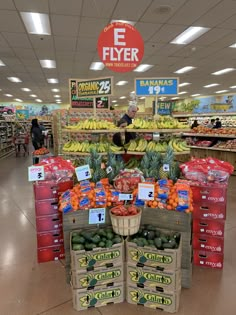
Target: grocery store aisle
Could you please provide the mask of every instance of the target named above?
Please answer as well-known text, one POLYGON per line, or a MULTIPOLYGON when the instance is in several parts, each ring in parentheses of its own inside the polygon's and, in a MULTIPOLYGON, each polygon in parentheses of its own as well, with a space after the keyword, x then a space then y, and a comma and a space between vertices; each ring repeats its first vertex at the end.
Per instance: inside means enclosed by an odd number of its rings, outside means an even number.
MULTIPOLYGON (((0 315, 69 315, 78 314, 72 307, 70 286, 66 284, 63 262, 54 262, 38 264, 36 254, 36 240, 35 221, 32 184, 27 182, 27 166, 31 164, 31 158, 17 158, 13 156, 0 161, 0 237, 1 241, 0 252, 0 294, 1 298, 0 309, 0 315)), ((180 308, 177 314, 182 315, 234 315, 236 307, 235 293, 236 289, 236 275, 235 271, 236 259, 235 243, 236 239, 236 214, 235 209, 236 197, 235 192, 236 176, 230 180, 230 188, 228 194, 228 207, 225 242, 225 265, 222 271, 194 267, 193 284, 191 289, 182 289, 180 308)), ((141 315, 164 314, 162 312, 123 303, 86 311, 78 312, 82 315, 111 315, 117 315, 122 313, 126 315, 141 315)))

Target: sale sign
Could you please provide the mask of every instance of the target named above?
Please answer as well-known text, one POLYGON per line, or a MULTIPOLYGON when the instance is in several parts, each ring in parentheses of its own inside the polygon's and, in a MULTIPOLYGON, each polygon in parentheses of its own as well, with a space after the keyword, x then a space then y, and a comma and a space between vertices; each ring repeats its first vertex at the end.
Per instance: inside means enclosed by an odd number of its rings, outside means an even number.
POLYGON ((115 22, 106 26, 101 33, 99 37, 97 46, 98 50, 99 57, 106 67, 115 72, 128 72, 134 70, 140 63, 143 57, 144 53, 144 43, 140 33, 131 24, 119 22, 115 22))

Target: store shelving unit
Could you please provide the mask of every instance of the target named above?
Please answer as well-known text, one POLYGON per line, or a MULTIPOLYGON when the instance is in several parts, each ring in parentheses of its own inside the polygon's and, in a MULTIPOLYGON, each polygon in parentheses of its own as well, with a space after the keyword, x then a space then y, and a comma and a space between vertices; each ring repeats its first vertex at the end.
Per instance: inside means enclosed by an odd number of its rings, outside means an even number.
POLYGON ((14 133, 15 129, 15 125, 14 122, 7 121, 3 120, 1 120, 0 123, 0 159, 8 156, 14 153, 14 149, 15 149, 13 142, 14 133))

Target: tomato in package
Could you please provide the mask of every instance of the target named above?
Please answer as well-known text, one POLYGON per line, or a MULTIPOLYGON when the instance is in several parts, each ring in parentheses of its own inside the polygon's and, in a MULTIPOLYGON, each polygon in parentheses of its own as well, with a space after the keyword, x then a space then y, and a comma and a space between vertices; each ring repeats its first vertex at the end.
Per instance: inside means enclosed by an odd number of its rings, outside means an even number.
POLYGON ((137 170, 125 170, 123 171, 122 171, 115 177, 114 182, 114 188, 120 192, 129 193, 136 189, 138 186, 138 184, 144 181, 143 173, 137 170))

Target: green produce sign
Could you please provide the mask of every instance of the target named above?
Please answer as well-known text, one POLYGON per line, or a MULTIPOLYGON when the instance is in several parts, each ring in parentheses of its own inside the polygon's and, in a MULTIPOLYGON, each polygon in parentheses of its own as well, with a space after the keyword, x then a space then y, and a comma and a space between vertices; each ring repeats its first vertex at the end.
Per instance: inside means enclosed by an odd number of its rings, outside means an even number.
POLYGON ((112 95, 112 77, 108 77, 110 78, 105 78, 86 80, 77 80, 77 96, 80 97, 86 97, 91 96, 89 97, 103 96, 107 96, 112 95))

